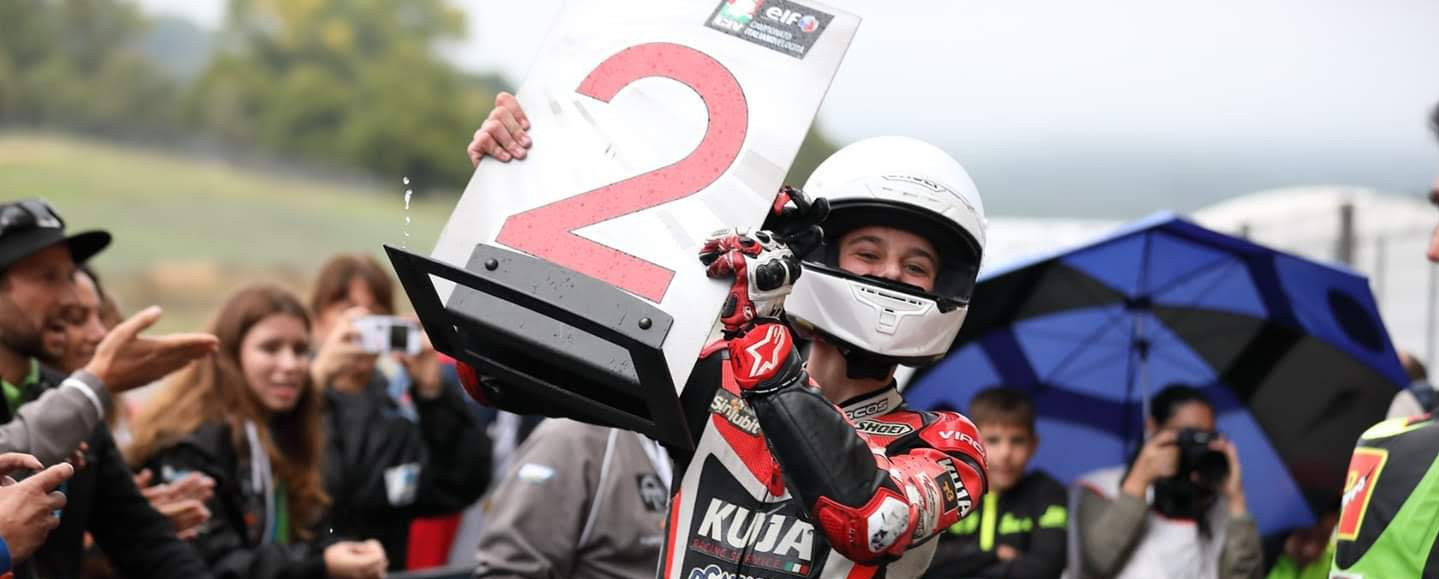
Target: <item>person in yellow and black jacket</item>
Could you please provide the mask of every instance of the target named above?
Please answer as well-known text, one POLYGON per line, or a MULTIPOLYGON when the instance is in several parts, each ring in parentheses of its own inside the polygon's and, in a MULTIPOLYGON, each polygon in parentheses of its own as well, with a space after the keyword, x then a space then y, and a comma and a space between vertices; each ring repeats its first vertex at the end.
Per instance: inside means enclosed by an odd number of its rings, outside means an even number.
POLYGON ((1034 454, 1038 441, 1033 403, 1022 391, 1006 388, 993 388, 978 393, 971 401, 969 414, 984 438, 988 450, 990 490, 979 503, 977 512, 953 525, 941 538, 926 578, 1011 578, 1038 579, 1059 578, 1066 565, 1067 490, 1057 481, 1041 471, 1024 472, 1034 454))
MULTIPOLYGON (((1337 579, 1371 579, 1379 577, 1406 577, 1439 578, 1439 503, 1439 417, 1431 412, 1405 418, 1392 418, 1371 427, 1358 440, 1347 472, 1340 517, 1336 527, 1336 551, 1330 577, 1337 579)), ((1439 227, 1435 227, 1426 256, 1432 264, 1439 264, 1439 227)), ((1439 138, 1439 104, 1430 113, 1430 127, 1439 138)), ((1439 177, 1427 196, 1432 204, 1439 208, 1439 177)))

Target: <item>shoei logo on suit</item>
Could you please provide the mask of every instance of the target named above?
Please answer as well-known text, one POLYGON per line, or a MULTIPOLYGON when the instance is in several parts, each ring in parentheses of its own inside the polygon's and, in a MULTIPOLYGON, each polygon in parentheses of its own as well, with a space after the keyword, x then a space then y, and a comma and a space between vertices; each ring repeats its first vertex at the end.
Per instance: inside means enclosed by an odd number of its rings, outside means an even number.
POLYGON ((855 428, 858 432, 873 435, 894 437, 910 433, 914 431, 913 427, 906 424, 870 421, 856 423, 855 428))

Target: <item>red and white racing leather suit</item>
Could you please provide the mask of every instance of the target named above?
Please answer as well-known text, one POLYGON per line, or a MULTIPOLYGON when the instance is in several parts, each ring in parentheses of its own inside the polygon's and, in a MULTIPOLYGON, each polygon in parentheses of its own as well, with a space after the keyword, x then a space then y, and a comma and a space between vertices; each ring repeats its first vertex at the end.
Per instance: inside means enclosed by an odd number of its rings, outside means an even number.
POLYGON ((704 352, 682 395, 690 428, 697 436, 694 454, 675 455, 676 473, 682 473, 673 492, 659 577, 677 579, 828 577, 832 578, 907 578, 922 575, 932 558, 935 542, 930 539, 970 512, 973 499, 986 493, 985 452, 975 425, 958 413, 917 411, 907 408, 894 385, 834 406, 812 387, 787 327, 774 323, 758 326, 741 337, 713 345, 704 352))

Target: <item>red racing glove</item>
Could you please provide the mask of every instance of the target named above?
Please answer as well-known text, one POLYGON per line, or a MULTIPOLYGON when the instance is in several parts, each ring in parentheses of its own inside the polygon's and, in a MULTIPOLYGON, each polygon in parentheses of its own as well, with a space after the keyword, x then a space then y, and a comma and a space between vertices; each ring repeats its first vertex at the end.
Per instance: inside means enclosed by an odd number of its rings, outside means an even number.
POLYGON ((731 289, 721 314, 721 321, 727 334, 731 336, 742 333, 760 319, 779 319, 783 312, 784 299, 791 291, 801 272, 800 262, 785 244, 771 233, 764 231, 750 232, 744 229, 729 229, 716 232, 707 239, 699 254, 701 263, 707 266, 707 275, 713 279, 732 279, 731 289))

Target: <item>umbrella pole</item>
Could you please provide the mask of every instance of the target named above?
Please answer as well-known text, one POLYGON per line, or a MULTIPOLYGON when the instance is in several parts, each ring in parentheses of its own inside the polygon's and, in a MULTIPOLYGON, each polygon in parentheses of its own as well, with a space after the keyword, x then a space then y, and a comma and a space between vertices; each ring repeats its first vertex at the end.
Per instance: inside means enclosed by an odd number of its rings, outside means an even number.
MULTIPOLYGON (((1149 343, 1144 334, 1144 315, 1135 315, 1132 341, 1134 354, 1137 358, 1136 366, 1141 398, 1141 425, 1150 415, 1151 396, 1147 365, 1149 343)), ((1150 433, 1142 432, 1142 440, 1146 443, 1150 433)))

